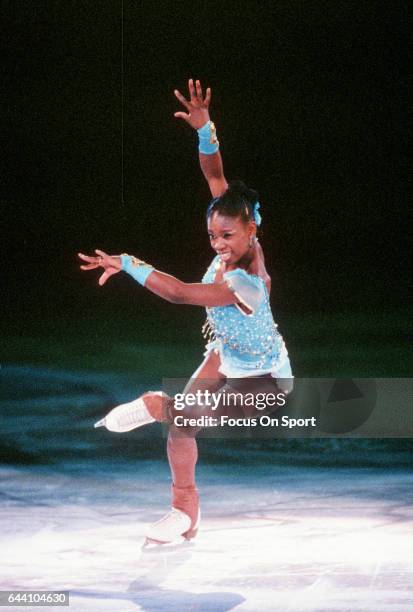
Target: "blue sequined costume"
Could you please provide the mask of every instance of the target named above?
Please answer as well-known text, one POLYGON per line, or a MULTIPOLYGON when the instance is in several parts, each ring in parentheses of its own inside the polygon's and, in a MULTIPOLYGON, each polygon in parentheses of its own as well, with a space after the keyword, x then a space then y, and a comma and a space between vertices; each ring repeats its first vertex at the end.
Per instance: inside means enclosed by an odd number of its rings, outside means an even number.
MULTIPOLYGON (((263 279, 238 268, 223 274, 223 278, 234 292, 243 308, 237 304, 207 308, 207 322, 204 328, 211 339, 206 348, 206 355, 212 350, 219 350, 221 361, 220 372, 229 378, 237 378, 269 374, 278 379, 287 379, 284 385, 286 392, 292 389, 292 373, 285 343, 274 322, 270 306, 268 290, 263 279)), ((202 280, 203 283, 213 283, 219 258, 217 255, 212 262, 202 280)))

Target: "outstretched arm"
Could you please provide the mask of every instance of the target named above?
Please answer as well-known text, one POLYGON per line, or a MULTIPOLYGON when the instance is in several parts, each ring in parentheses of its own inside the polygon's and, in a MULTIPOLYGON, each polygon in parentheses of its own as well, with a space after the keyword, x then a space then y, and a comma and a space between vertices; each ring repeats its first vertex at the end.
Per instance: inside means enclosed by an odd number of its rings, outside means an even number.
POLYGON ((172 303, 197 305, 206 307, 223 306, 236 303, 238 299, 225 282, 220 282, 211 284, 195 283, 185 283, 174 277, 156 270, 151 266, 133 257, 125 256, 126 260, 119 256, 111 256, 100 250, 95 250, 96 256, 89 256, 78 253, 79 258, 85 263, 80 266, 82 270, 91 270, 103 267, 103 273, 99 279, 99 285, 104 285, 109 278, 122 270, 126 271, 149 290, 162 298, 172 303))
MULTIPOLYGON (((188 81, 189 97, 189 101, 177 90, 174 91, 176 97, 183 105, 188 112, 176 112, 173 116, 184 119, 192 128, 198 130, 206 125, 210 121, 209 112, 209 106, 211 98, 211 89, 207 88, 205 98, 203 95, 202 88, 199 80, 196 81, 196 88, 192 79, 188 81)), ((219 149, 211 154, 199 153, 199 158, 201 169, 208 183, 212 196, 216 198, 226 191, 228 184, 224 176, 223 165, 221 156, 219 149)), ((211 133, 213 138, 215 137, 214 130, 211 133)))

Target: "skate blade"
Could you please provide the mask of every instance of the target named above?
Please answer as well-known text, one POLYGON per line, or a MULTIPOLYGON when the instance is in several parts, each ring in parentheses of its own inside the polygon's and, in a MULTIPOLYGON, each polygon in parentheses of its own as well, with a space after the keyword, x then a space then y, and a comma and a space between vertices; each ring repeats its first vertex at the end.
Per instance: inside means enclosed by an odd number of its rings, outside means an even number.
POLYGON ((171 553, 194 546, 194 543, 189 541, 185 537, 181 536, 181 537, 171 542, 161 542, 150 538, 146 538, 142 546, 142 552, 146 554, 166 554, 171 553))
POLYGON ((106 418, 104 418, 98 421, 94 424, 94 428, 102 427, 105 426, 106 422, 106 418))

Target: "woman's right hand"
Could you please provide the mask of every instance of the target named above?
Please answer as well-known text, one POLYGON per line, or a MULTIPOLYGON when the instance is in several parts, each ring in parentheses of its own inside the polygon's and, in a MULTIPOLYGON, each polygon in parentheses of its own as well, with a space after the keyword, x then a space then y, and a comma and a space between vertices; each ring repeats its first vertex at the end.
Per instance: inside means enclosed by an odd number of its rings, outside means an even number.
POLYGON ((193 79, 189 79, 188 83, 189 95, 189 101, 177 90, 173 91, 176 97, 187 110, 189 112, 178 112, 174 113, 174 117, 181 118, 185 121, 194 129, 198 129, 202 127, 210 120, 209 113, 209 106, 211 98, 211 89, 207 87, 205 98, 203 95, 202 88, 199 80, 196 80, 195 85, 193 79))
POLYGON ((100 286, 104 285, 111 276, 122 270, 121 256, 111 256, 100 250, 95 249, 96 256, 88 256, 78 252, 79 259, 87 263, 80 266, 81 269, 87 271, 101 267, 105 270, 98 280, 100 286))

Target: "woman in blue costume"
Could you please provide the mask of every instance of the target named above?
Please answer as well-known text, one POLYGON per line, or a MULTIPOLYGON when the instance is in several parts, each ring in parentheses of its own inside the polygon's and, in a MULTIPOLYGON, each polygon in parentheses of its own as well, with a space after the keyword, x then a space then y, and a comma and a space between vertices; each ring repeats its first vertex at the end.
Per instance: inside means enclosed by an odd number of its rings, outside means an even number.
MULTIPOLYGON (((149 264, 129 255, 112 256, 96 249, 96 256, 78 255, 85 263, 80 267, 84 270, 104 268, 98 284, 103 285, 113 274, 123 271, 131 275, 138 283, 167 301, 206 307, 207 313, 206 333, 210 337, 202 363, 193 375, 183 393, 212 392, 230 388, 252 392, 290 392, 292 385, 292 375, 286 347, 272 316, 269 300, 271 281, 266 271, 263 252, 256 235, 261 219, 259 212, 258 194, 240 182, 226 183, 214 125, 209 118, 210 88, 203 94, 200 82, 189 82, 189 100, 176 90, 175 94, 187 112, 175 112, 175 117, 182 119, 198 132, 200 166, 209 186, 213 198, 207 210, 207 225, 211 246, 216 254, 201 283, 185 283, 174 277, 156 270, 149 264)), ((125 432, 155 421, 169 422, 167 450, 172 477, 172 511, 147 529, 147 542, 166 543, 184 538, 190 539, 196 534, 200 520, 199 501, 195 480, 195 467, 198 455, 195 437, 196 429, 177 424, 176 417, 183 414, 175 408, 174 399, 161 392, 148 392, 136 400, 115 408, 95 426, 105 425, 110 431, 125 432)), ((208 407, 204 405, 203 415, 220 413, 220 409, 208 412, 208 407)), ((243 408, 244 416, 253 416, 253 411, 243 408)), ((192 415, 189 408, 184 416, 192 415)))

